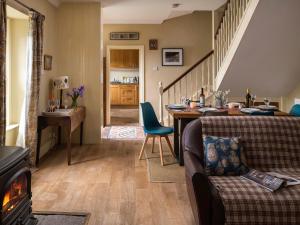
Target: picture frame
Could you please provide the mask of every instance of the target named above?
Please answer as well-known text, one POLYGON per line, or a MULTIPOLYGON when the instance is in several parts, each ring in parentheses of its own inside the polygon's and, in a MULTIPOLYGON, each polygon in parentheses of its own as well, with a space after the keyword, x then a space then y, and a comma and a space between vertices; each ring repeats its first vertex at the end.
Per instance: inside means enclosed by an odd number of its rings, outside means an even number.
POLYGON ((52 56, 48 55, 44 55, 44 70, 45 70, 49 71, 52 70, 52 56))
POLYGON ((149 50, 157 50, 158 48, 158 40, 156 39, 150 39, 149 42, 149 50))
POLYGON ((162 48, 162 66, 183 66, 184 64, 184 52, 183 48, 162 48))
POLYGON ((110 40, 139 40, 139 32, 111 32, 110 35, 110 40))

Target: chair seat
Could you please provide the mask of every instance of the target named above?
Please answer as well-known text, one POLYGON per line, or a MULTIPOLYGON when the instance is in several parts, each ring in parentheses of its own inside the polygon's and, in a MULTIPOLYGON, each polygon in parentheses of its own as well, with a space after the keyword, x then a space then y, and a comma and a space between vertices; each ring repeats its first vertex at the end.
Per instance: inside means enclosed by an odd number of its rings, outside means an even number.
MULTIPOLYGON (((293 225, 300 224, 300 185, 291 186, 280 189, 274 192, 271 192, 249 181, 242 179, 238 176, 210 176, 209 179, 213 185, 217 188, 223 203, 225 209, 226 225, 293 225)), ((268 169, 265 171, 271 171, 297 178, 300 176, 300 168, 282 168, 280 169, 268 169)))
POLYGON ((169 127, 165 127, 162 126, 158 127, 154 127, 150 129, 152 130, 148 129, 145 129, 144 127, 144 131, 146 134, 159 135, 165 135, 170 134, 174 132, 173 128, 169 127))

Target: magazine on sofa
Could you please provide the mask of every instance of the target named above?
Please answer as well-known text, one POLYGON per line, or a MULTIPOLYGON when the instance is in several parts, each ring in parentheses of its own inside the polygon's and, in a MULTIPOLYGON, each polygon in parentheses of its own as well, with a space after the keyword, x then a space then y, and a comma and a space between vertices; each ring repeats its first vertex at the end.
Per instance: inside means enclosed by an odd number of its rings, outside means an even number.
POLYGON ((263 172, 253 169, 251 169, 247 174, 240 176, 243 178, 255 183, 264 188, 265 188, 270 191, 275 191, 283 187, 295 185, 300 184, 300 180, 281 174, 274 172, 263 172))

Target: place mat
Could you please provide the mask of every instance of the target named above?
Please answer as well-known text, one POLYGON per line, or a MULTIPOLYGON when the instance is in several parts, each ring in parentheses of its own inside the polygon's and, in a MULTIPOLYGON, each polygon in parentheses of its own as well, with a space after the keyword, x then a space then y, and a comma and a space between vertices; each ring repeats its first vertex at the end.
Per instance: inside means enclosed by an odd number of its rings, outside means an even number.
POLYGON ((145 151, 145 155, 147 163, 148 173, 148 177, 150 182, 161 183, 185 183, 185 176, 184 167, 180 166, 179 165, 177 161, 171 154, 167 148, 168 148, 168 146, 164 146, 164 161, 165 165, 163 166, 161 165, 160 156, 159 152, 158 145, 156 145, 154 151, 154 153, 151 152, 151 148, 146 148, 145 151))
POLYGON ((37 211, 32 213, 34 216, 38 221, 37 225, 87 225, 91 213, 66 212, 41 212, 37 211))

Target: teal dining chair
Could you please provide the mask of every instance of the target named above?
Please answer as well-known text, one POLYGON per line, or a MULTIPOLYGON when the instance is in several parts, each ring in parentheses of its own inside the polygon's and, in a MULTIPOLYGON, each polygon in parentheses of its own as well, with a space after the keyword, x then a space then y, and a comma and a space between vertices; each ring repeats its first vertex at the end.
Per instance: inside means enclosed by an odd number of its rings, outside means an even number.
POLYGON ((146 137, 139 155, 139 159, 141 159, 145 149, 145 147, 150 137, 151 139, 152 137, 152 154, 154 150, 155 140, 157 136, 159 140, 159 145, 160 155, 161 165, 164 166, 163 153, 162 145, 161 140, 163 136, 166 139, 168 146, 174 158, 175 158, 175 154, 172 146, 168 136, 174 132, 173 128, 169 127, 162 126, 159 122, 157 118, 151 103, 147 102, 143 103, 141 103, 142 113, 144 125, 144 130, 146 137))
POLYGON ((293 116, 300 117, 300 104, 297 104, 293 105, 293 106, 289 114, 293 116))

